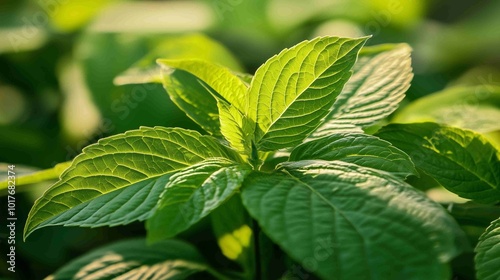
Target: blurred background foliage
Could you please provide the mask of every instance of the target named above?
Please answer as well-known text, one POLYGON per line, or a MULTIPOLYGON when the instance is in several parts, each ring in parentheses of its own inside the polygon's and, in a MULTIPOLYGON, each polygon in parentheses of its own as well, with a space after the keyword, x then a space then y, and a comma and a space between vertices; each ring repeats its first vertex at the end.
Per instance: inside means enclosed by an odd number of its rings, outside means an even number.
MULTIPOLYGON (((368 44, 407 42, 414 48, 413 61, 415 77, 402 107, 392 119, 400 122, 430 120, 479 131, 500 147, 500 1, 406 0, 210 0, 201 1, 44 0, 2 0, 0 6, 0 162, 16 164, 18 172, 52 167, 57 163, 71 160, 87 145, 95 142, 100 138, 144 126, 176 126, 201 130, 170 101, 160 84, 142 82, 158 79, 154 61, 158 58, 201 58, 222 64, 237 72, 252 73, 270 56, 300 41, 322 35, 354 36, 373 35, 368 44)), ((20 187, 16 196, 18 224, 17 251, 18 277, 22 279, 41 279, 69 260, 95 247, 111 241, 144 233, 143 224, 133 224, 125 227, 92 229, 72 228, 49 228, 36 232, 25 243, 21 241, 22 225, 33 202, 48 185, 40 184, 25 189, 20 187)), ((210 252, 209 260, 230 265, 214 245, 213 236, 200 236, 197 232, 209 224, 204 222, 181 236, 210 252)), ((470 235, 478 234, 488 222, 467 220, 468 211, 489 211, 465 208, 456 215, 471 224, 470 235)), ((473 279, 473 271, 456 260, 456 279, 473 279)), ((6 228, 0 228, 0 252, 6 252, 6 228)), ((437 184, 424 177, 411 183, 428 188, 437 184)), ((5 254, 1 253, 0 271, 6 272, 5 254)), ((2 210, 6 200, 2 197, 2 210)))

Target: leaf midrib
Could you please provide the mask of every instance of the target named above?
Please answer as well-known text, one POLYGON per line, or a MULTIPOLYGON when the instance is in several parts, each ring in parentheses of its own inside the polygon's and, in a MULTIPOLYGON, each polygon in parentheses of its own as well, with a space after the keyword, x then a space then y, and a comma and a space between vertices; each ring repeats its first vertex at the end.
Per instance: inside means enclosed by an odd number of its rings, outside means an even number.
MULTIPOLYGON (((336 55, 336 59, 322 71, 319 75, 315 75, 315 78, 305 87, 303 91, 296 95, 293 99, 282 111, 278 118, 272 121, 265 131, 263 131, 262 137, 261 137, 254 142, 260 142, 269 131, 271 127, 273 127, 275 123, 281 119, 281 118, 296 101, 298 99, 306 92, 307 92, 311 85, 329 69, 337 62, 341 59, 347 56, 353 48, 360 44, 353 45, 355 46, 351 48, 342 56, 338 57, 341 47, 346 43, 344 42, 338 49, 336 55)), ((350 75, 351 71, 344 73, 343 73, 341 79, 348 73, 350 75)), ((255 131, 257 131, 258 126, 258 122, 256 122, 255 131)), ((327 45, 330 46, 334 43, 338 43, 338 40, 327 45)), ((260 105, 260 96, 257 101, 260 105)), ((340 73, 340 71, 337 71, 336 74, 340 73)), ((261 86, 260 85, 259 92, 260 93, 261 86)), ((256 116, 258 119, 258 111, 256 116)), ((322 51, 323 51, 327 48, 325 47, 322 51)), ((318 55, 322 52, 318 52, 318 55)), ((303 63, 305 61, 302 61, 302 65, 303 63)), ((270 70, 268 70, 268 68, 266 72, 270 70)), ((276 87, 276 83, 274 87, 276 87)), ((258 109, 258 104, 257 107, 258 109)))

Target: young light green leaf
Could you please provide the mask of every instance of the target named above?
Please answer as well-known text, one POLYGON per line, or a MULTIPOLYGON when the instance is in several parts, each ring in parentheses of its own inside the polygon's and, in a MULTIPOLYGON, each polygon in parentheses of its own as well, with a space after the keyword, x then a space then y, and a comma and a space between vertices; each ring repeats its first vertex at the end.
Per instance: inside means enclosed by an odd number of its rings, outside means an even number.
POLYGON ((370 47, 366 47, 361 50, 358 60, 353 68, 354 73, 335 102, 331 113, 326 117, 326 121, 313 133, 313 137, 318 137, 334 133, 337 133, 337 127, 353 124, 362 127, 372 124, 386 117, 396 110, 400 101, 404 98, 404 94, 409 87, 413 76, 412 72, 410 55, 411 49, 407 44, 399 44, 397 45, 386 45, 370 47))
POLYGON ((148 83, 162 83, 162 79, 160 66, 156 62, 157 58, 170 59, 198 59, 221 64, 229 68, 237 71, 241 71, 241 66, 231 53, 222 45, 206 36, 202 34, 191 34, 182 36, 166 38, 156 43, 152 51, 145 56, 128 69, 117 76, 114 80, 115 85, 137 84, 148 83))
POLYGON ((55 280, 62 279, 73 279, 77 280, 92 279, 96 280, 105 279, 184 279, 190 275, 210 269, 201 255, 192 245, 181 241, 173 240, 166 240, 158 243, 153 246, 147 246, 145 239, 133 239, 119 242, 102 247, 74 260, 61 268, 52 275, 47 278, 55 280))
MULTIPOLYGON (((227 68, 206 61, 198 60, 174 60, 160 59, 156 62, 162 67, 163 76, 168 75, 176 70, 186 71, 213 89, 218 96, 244 113, 247 107, 246 102, 247 88, 242 80, 241 80, 227 68)), ((192 102, 199 102, 203 105, 205 105, 204 100, 192 100, 192 102)))
POLYGON ((309 41, 305 41, 289 49, 285 50, 270 59, 257 70, 249 89, 248 102, 249 107, 244 111, 249 118, 255 121, 254 140, 257 148, 262 151, 272 151, 293 146, 299 143, 320 124, 321 120, 327 115, 335 99, 351 75, 350 69, 356 60, 357 54, 367 38, 352 39, 332 37, 322 37, 309 41))
POLYGON ((482 85, 480 86, 460 87, 450 88, 421 98, 411 103, 396 114, 392 121, 396 123, 407 123, 427 121, 441 123, 466 129, 470 129, 482 133, 486 133, 500 130, 500 91, 500 87, 492 85, 482 85))
POLYGON ((218 100, 217 105, 219 110, 220 130, 221 133, 234 149, 240 153, 245 160, 251 157, 252 150, 251 141, 252 136, 250 133, 254 125, 252 121, 241 113, 236 107, 232 106, 223 100, 218 100))
POLYGON ((404 179, 408 176, 418 174, 409 156, 402 151, 393 146, 388 142, 374 136, 362 134, 335 134, 330 136, 319 138, 302 144, 293 149, 290 157, 290 161, 308 160, 325 160, 327 161, 340 160, 345 162, 354 163, 360 166, 386 171, 404 179))
POLYGON ((234 195, 227 201, 212 212, 210 216, 211 220, 212 228, 217 238, 217 242, 223 254, 229 259, 238 262, 243 268, 248 275, 248 279, 254 278, 250 276, 254 273, 254 265, 255 258, 253 245, 253 233, 251 227, 252 221, 246 210, 242 204, 240 195, 234 195))
POLYGON ((473 199, 479 202, 491 203, 500 201, 500 160, 496 150, 484 137, 472 131, 440 125, 435 123, 416 123, 412 124, 391 124, 383 128, 375 135, 390 142, 395 146, 409 154, 416 166, 432 177, 439 183, 450 191, 464 198, 473 199))
POLYGON ((491 223, 491 224, 481 236, 475 250, 476 255, 475 258, 476 271, 478 280, 494 280, 500 278, 500 269, 499 271, 500 263, 500 219, 497 219, 491 223))
POLYGON ((172 237, 188 228, 206 216, 233 195, 240 187, 245 177, 252 169, 246 165, 235 165, 235 163, 224 159, 211 159, 192 166, 172 176, 164 191, 152 217, 148 219, 146 226, 148 233, 148 241, 154 242, 166 238, 172 237))
MULTIPOLYGON (((102 139, 97 144, 91 145, 84 149, 82 154, 75 158, 70 167, 63 172, 59 181, 47 190, 41 198, 36 201, 28 217, 24 232, 25 238, 36 229, 46 226, 51 225, 48 221, 77 206, 112 192, 119 191, 101 199, 103 203, 118 203, 113 199, 115 195, 120 197, 121 203, 125 203, 133 198, 134 193, 119 190, 133 185, 137 189, 148 186, 153 183, 149 179, 156 178, 185 168, 209 158, 229 158, 237 161, 239 156, 210 136, 202 136, 198 132, 177 128, 166 128, 158 127, 152 128, 142 127, 141 129, 129 131, 125 133, 102 139)), ((85 215, 75 216, 67 220, 73 225, 87 221, 91 208, 82 205, 85 209, 85 215)), ((107 216, 99 217, 101 224, 116 224, 116 220, 107 216)), ((105 209, 109 206, 105 204, 98 207, 105 209)), ((109 211, 103 210, 106 215, 112 215, 109 211)), ((148 195, 146 199, 157 199, 148 195)), ((118 223, 131 222, 127 220, 118 223)))
POLYGON ((217 102, 208 86, 204 85, 197 77, 185 71, 169 69, 162 71, 163 85, 171 100, 190 118, 206 131, 213 135, 220 136, 221 134, 220 130, 219 113, 217 109, 217 102))
POLYGON ((253 78, 253 75, 245 73, 235 72, 234 72, 237 77, 248 87, 249 87, 253 78))
POLYGON ((365 279, 374 277, 384 279, 445 279, 449 276, 446 263, 462 250, 458 246, 464 237, 459 227, 440 205, 430 200, 422 193, 387 173, 339 161, 302 161, 283 163, 281 169, 272 174, 256 173, 252 174, 245 180, 242 195, 243 202, 249 212, 259 223, 265 233, 287 253, 307 269, 324 279, 365 279))

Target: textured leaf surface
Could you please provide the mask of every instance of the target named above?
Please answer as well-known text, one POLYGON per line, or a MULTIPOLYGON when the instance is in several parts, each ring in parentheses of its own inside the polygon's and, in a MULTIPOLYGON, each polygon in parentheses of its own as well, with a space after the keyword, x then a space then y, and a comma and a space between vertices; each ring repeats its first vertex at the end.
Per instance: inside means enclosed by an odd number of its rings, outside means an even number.
POLYGON ((472 130, 483 133, 491 132, 500 130, 500 91, 500 87, 492 85, 480 86, 462 87, 450 88, 421 98, 411 103, 396 114, 392 121, 396 123, 407 123, 427 121, 435 122, 472 130))
POLYGON ((148 240, 153 242, 174 236, 179 233, 185 230, 206 216, 234 194, 239 188, 245 177, 250 171, 250 167, 245 165, 235 165, 232 161, 214 159, 201 162, 173 175, 161 196, 161 199, 153 215, 147 222, 148 240))
POLYGON ((160 66, 155 61, 160 58, 165 59, 198 59, 218 63, 234 70, 241 71, 241 66, 230 52, 224 46, 202 34, 195 34, 176 37, 166 38, 155 44, 155 48, 133 65, 114 79, 116 85, 151 83, 161 83, 162 81, 160 66))
MULTIPOLYGON (((241 80, 227 68, 205 61, 199 60, 172 60, 160 59, 156 62, 162 67, 164 75, 176 69, 188 72, 207 85, 214 90, 217 95, 238 109, 243 112, 247 107, 245 102, 246 100, 247 87, 242 80, 241 80)), ((203 100, 194 100, 191 102, 199 102, 204 106, 203 100)))
POLYGON ((219 110, 220 130, 222 134, 232 147, 242 155, 245 159, 251 157, 252 149, 252 137, 251 133, 254 124, 250 119, 245 116, 235 107, 220 99, 217 104, 219 110))
POLYGON ((197 77, 185 71, 168 69, 163 71, 162 72, 163 85, 171 100, 190 118, 206 131, 213 135, 220 136, 221 134, 220 130, 219 113, 217 109, 217 103, 208 86, 204 85, 197 77))
MULTIPOLYGON (((132 185, 136 188, 141 188, 135 184, 147 185, 152 183, 148 179, 159 177, 187 167, 208 158, 217 157, 237 159, 238 156, 209 136, 202 136, 197 132, 175 128, 165 128, 159 127, 151 128, 143 127, 143 128, 103 139, 97 143, 84 149, 82 154, 75 158, 72 164, 61 176, 60 180, 47 190, 41 198, 36 201, 29 215, 25 228, 25 237, 38 228, 49 225, 43 223, 79 205, 107 194, 132 185)), ((116 203, 111 199, 115 194, 120 196, 120 200, 124 203, 128 195, 133 195, 133 192, 117 192, 105 198, 101 198, 103 202, 116 203)), ((72 217, 71 224, 76 225, 79 221, 72 217)), ((82 223, 88 219, 88 215, 82 215, 82 223)), ((154 199, 150 195, 144 194, 149 198, 154 199)), ((111 224, 115 224, 113 220, 109 220, 111 224)), ((108 206, 102 205, 103 210, 108 206)), ((106 218, 101 217, 101 221, 106 218)))
POLYGON ((358 60, 353 68, 354 73, 345 86, 342 92, 335 101, 331 113, 327 116, 326 121, 314 132, 313 137, 337 133, 337 128, 353 124, 361 127, 369 125, 388 116, 398 108, 399 102, 403 99, 413 77, 410 58, 411 48, 405 44, 387 45, 370 47, 366 47, 361 50, 358 60))
POLYGON ((468 130, 444 126, 434 123, 417 123, 413 124, 391 124, 381 129, 376 135, 390 142, 395 146, 409 154, 416 166, 431 176, 444 187, 462 197, 475 200, 479 202, 490 203, 500 201, 500 160, 496 150, 485 138, 478 134, 468 130))
POLYGON ((499 271, 500 263, 500 219, 497 219, 491 223, 491 224, 481 236, 475 250, 476 254, 475 259, 477 278, 479 280, 494 280, 500 278, 500 269, 499 271))
POLYGON ((67 264, 52 275, 47 279, 82 279, 92 279, 96 280, 105 279, 185 279, 190 275, 207 269, 207 266, 203 258, 194 247, 187 243, 175 240, 168 240, 160 242, 152 246, 147 246, 145 240, 141 239, 135 239, 118 242, 95 250, 67 264))
POLYGON ((248 100, 249 107, 245 112, 250 119, 255 121, 255 142, 258 149, 264 151, 271 151, 293 146, 299 143, 320 124, 321 120, 327 115, 335 99, 351 75, 350 70, 355 61, 359 50, 367 38, 353 39, 330 37, 323 37, 309 41, 305 41, 289 49, 285 50, 270 59, 257 70, 249 89, 248 100))
POLYGON ((457 238, 463 238, 459 227, 441 206, 426 198, 424 194, 392 176, 352 164, 338 161, 331 162, 319 161, 302 161, 283 164, 284 169, 272 174, 251 174, 245 182, 242 195, 244 204, 266 233, 290 255, 307 269, 326 279, 400 279, 447 279, 447 269, 445 263, 458 254, 460 250, 455 244, 457 238))
POLYGON ((412 162, 407 154, 393 146, 388 142, 374 136, 362 134, 335 134, 330 136, 317 139, 300 145, 293 149, 290 157, 290 161, 308 160, 328 160, 326 161, 340 160, 346 162, 354 163, 361 166, 386 171, 400 177, 405 178, 410 175, 418 175, 412 162))
POLYGON ((70 226, 92 227, 124 225, 136 221, 143 221, 150 217, 154 208, 156 205, 160 196, 169 180, 170 174, 158 177, 154 177, 108 193, 104 194, 93 199, 82 203, 58 215, 51 217, 40 224, 39 227, 59 225, 70 226))

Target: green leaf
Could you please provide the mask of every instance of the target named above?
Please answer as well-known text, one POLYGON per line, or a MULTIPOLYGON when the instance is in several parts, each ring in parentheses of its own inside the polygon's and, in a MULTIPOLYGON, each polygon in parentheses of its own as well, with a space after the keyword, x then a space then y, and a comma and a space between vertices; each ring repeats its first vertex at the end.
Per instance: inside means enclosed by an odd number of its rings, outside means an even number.
POLYGON ((165 88, 175 103, 191 118, 211 134, 218 135, 222 134, 234 148, 247 159, 251 154, 251 140, 252 122, 241 112, 244 107, 243 97, 246 93, 246 86, 243 81, 223 67, 203 61, 193 60, 171 61, 161 60, 160 64, 164 66, 163 76, 165 88))
POLYGON ((136 221, 143 221, 147 219, 151 216, 160 196, 169 180, 171 174, 167 174, 162 176, 148 179, 101 195, 77 205, 60 214, 47 219, 43 222, 39 224, 38 228, 57 225, 89 227, 110 226, 124 225, 136 221))
POLYGON ((237 71, 241 71, 241 66, 230 52, 224 46, 217 42, 202 34, 187 35, 162 39, 161 42, 157 43, 154 49, 128 69, 119 75, 114 80, 114 84, 119 85, 145 83, 162 83, 161 69, 155 61, 160 58, 167 59, 198 59, 220 64, 237 71))
POLYGON ((492 203, 500 201, 500 161, 497 151, 484 137, 472 131, 440 125, 435 123, 417 123, 413 124, 391 124, 383 128, 375 135, 390 142, 395 146, 409 154, 416 166, 432 177, 446 189, 462 197, 485 203, 492 203))
POLYGON ((217 242, 224 256, 231 260, 236 261, 242 266, 245 272, 249 274, 248 280, 252 278, 251 276, 254 272, 254 261, 255 259, 253 245, 253 233, 251 227, 251 219, 246 210, 243 206, 239 195, 234 195, 227 201, 212 212, 210 216, 211 220, 212 228, 217 238, 217 242))
POLYGON ((305 41, 272 57, 256 71, 247 95, 249 107, 244 111, 247 116, 256 123, 254 131, 254 141, 258 149, 262 151, 272 151, 293 146, 300 143, 310 133, 315 130, 322 120, 328 113, 335 99, 351 75, 350 70, 355 61, 359 50, 368 38, 351 39, 332 37, 322 37, 309 41, 305 41))
POLYGON ((464 237, 459 227, 440 205, 430 200, 422 193, 387 173, 339 161, 302 161, 282 164, 282 169, 272 174, 256 173, 249 176, 244 184, 242 195, 243 203, 269 237, 306 269, 325 279, 374 279, 445 279, 449 277, 446 263, 461 252, 460 244, 464 237))
POLYGON ((251 132, 254 125, 252 121, 245 116, 235 107, 220 99, 217 104, 219 109, 220 129, 221 133, 234 149, 240 153, 244 159, 251 158, 252 149, 251 136, 252 138, 251 132))
POLYGON ((173 102, 190 118, 206 131, 213 135, 220 136, 221 134, 220 130, 219 113, 217 109, 217 102, 208 87, 203 85, 201 81, 193 75, 185 71, 179 70, 173 70, 170 69, 163 71, 163 84, 165 89, 173 102))
POLYGON ((317 139, 300 145, 293 149, 290 157, 290 161, 308 160, 328 160, 326 161, 340 160, 345 162, 354 163, 360 166, 386 171, 404 179, 410 175, 417 175, 414 165, 407 154, 393 146, 388 142, 373 136, 362 134, 335 134, 330 136, 317 139))
POLYGON ((96 280, 103 279, 185 279, 190 275, 203 271, 208 270, 208 266, 203 258, 193 246, 185 242, 174 240, 166 240, 158 243, 153 246, 147 246, 144 239, 134 239, 130 240, 122 241, 102 247, 72 261, 47 278, 56 280, 59 279, 92 279, 96 280))
MULTIPOLYGON (((131 185, 134 189, 147 188, 142 194, 149 204, 149 199, 156 200, 148 191, 149 187, 154 189, 154 181, 150 180, 183 169, 208 158, 219 157, 238 160, 238 155, 219 143, 213 138, 209 136, 202 136, 197 132, 176 128, 164 128, 160 127, 150 128, 144 127, 138 130, 129 131, 125 133, 102 139, 96 144, 86 147, 81 155, 75 158, 70 167, 63 172, 59 181, 47 190, 41 198, 36 201, 28 217, 24 232, 25 238, 35 230, 42 227, 52 225, 49 221, 71 209, 92 200, 110 194, 98 200, 108 204, 101 205, 87 204, 83 207, 86 211, 80 216, 75 216, 68 220, 73 225, 86 222, 91 216, 92 220, 96 217, 89 212, 98 210, 91 207, 99 206, 105 215, 99 217, 101 224, 130 223, 108 211, 117 207, 116 203, 127 205, 127 203, 138 203, 147 210, 141 201, 131 201, 134 197, 135 192, 120 190, 131 185), (109 217, 117 217, 118 221, 109 217), (120 203, 116 200, 119 196, 120 203)), ((138 213, 132 216, 137 217, 138 213)))
POLYGON ((146 225, 148 233, 148 241, 154 242, 166 238, 172 237, 188 228, 206 216, 234 194, 240 187, 245 177, 251 170, 249 166, 245 165, 235 165, 235 163, 224 159, 211 159, 192 166, 172 176, 163 193, 156 209, 152 217, 148 219, 146 225))
POLYGON ((483 133, 491 132, 500 130, 500 91, 500 87, 492 85, 480 85, 482 86, 460 87, 450 88, 421 98, 411 103, 396 114, 393 120, 394 123, 431 122, 435 122, 472 130, 483 133))
POLYGON ((475 258, 476 271, 478 280, 494 280, 500 278, 500 269, 499 271, 500 263, 500 219, 497 219, 491 223, 491 224, 481 236, 475 250, 476 255, 475 258))
POLYGON ((245 73, 234 72, 237 77, 248 87, 249 87, 253 78, 253 75, 245 73))
POLYGON ((354 73, 335 102, 331 113, 327 116, 326 121, 314 132, 313 137, 318 137, 338 132, 336 128, 348 125, 354 125, 362 127, 372 124, 386 117, 396 110, 400 101, 404 98, 404 94, 409 87, 413 76, 412 72, 410 55, 411 49, 407 44, 399 44, 397 45, 385 45, 370 47, 366 47, 361 50, 358 60, 353 68, 354 73))
MULTIPOLYGON (((162 68, 162 72, 164 77, 172 72, 176 70, 180 70, 188 72, 215 91, 219 97, 243 112, 247 106, 245 102, 247 93, 247 88, 242 80, 225 67, 205 61, 193 59, 194 60, 174 60, 160 59, 156 61, 162 68)), ((201 105, 205 105, 204 100, 194 100, 191 102, 200 102, 201 105)))

